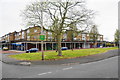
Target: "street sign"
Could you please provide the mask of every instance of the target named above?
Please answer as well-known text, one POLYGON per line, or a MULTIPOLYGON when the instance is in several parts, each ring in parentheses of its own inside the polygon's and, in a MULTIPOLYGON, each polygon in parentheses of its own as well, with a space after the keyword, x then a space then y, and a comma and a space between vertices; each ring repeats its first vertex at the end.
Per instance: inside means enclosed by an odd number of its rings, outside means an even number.
POLYGON ((45 40, 45 35, 40 35, 40 40, 43 40, 41 41, 45 40))

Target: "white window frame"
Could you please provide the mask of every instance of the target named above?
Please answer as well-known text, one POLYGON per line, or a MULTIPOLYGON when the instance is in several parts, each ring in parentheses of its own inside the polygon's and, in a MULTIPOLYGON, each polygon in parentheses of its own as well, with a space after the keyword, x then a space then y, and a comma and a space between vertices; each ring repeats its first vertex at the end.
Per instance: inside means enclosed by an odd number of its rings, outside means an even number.
POLYGON ((37 39, 37 36, 34 36, 34 39, 37 39))
POLYGON ((46 34, 46 31, 44 29, 43 33, 46 34))
POLYGON ((30 33, 30 30, 27 30, 27 33, 30 33))
POLYGON ((27 39, 30 39, 30 36, 27 36, 27 39))
POLYGON ((79 37, 81 34, 82 33, 78 33, 79 37))
POLYGON ((24 32, 22 32, 22 39, 24 39, 24 32))
POLYGON ((89 34, 86 35, 89 36, 89 34))
POLYGON ((19 32, 19 35, 21 35, 21 32, 19 32))
POLYGON ((17 36, 19 36, 19 33, 17 33, 17 36))
POLYGON ((24 33, 25 32, 22 32, 22 36, 24 33))
POLYGON ((65 34, 67 33, 63 34, 63 38, 66 39, 67 39, 67 34, 65 34))
POLYGON ((86 40, 86 37, 84 36, 82 36, 82 40, 86 40))
POLYGON ((37 29, 35 29, 34 32, 37 32, 37 29))

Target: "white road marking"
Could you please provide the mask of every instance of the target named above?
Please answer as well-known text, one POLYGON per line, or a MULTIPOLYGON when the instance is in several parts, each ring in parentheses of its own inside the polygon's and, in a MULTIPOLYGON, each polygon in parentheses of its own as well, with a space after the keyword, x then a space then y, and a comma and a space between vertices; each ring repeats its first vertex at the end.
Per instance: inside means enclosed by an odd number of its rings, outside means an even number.
POLYGON ((73 68, 71 67, 62 69, 63 70, 67 70, 73 68))
POLYGON ((42 75, 51 73, 53 72, 48 72, 39 74, 37 75, 42 75))
POLYGON ((20 64, 26 65, 30 65, 32 63, 30 62, 21 62, 20 64))
MULTIPOLYGON (((47 72, 38 74, 39 75, 43 75, 53 73, 51 72, 47 72)), ((61 69, 63 70, 67 70, 72 68, 73 67, 70 67, 66 68, 61 69)), ((60 71, 61 70, 56 70, 56 72, 60 71)))

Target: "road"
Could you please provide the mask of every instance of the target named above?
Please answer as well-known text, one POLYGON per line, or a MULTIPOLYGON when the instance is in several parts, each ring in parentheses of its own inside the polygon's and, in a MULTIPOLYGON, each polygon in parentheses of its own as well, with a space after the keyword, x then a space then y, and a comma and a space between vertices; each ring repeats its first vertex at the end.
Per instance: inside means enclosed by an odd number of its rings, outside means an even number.
POLYGON ((82 64, 66 65, 40 65, 24 66, 16 65, 4 64, 3 62, 2 67, 2 77, 5 78, 118 78, 118 56, 117 56, 115 57, 114 57, 103 60, 95 62, 88 63, 82 64))

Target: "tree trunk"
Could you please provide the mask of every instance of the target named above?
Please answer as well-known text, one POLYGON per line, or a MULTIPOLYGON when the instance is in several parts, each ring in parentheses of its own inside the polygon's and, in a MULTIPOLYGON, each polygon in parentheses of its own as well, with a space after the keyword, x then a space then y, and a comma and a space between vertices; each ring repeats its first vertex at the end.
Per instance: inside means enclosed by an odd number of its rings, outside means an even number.
POLYGON ((61 45, 61 34, 57 35, 57 45, 58 43, 57 48, 58 52, 58 56, 62 56, 61 45))

